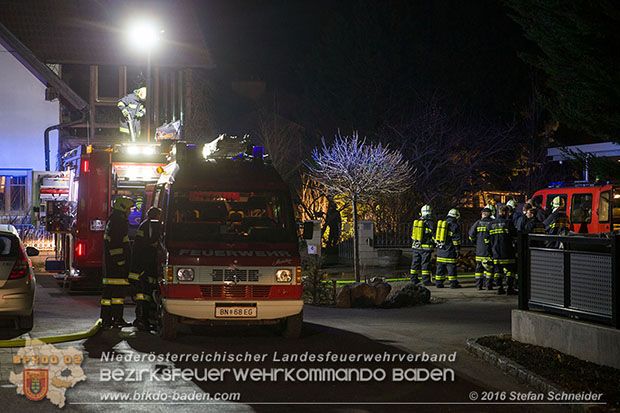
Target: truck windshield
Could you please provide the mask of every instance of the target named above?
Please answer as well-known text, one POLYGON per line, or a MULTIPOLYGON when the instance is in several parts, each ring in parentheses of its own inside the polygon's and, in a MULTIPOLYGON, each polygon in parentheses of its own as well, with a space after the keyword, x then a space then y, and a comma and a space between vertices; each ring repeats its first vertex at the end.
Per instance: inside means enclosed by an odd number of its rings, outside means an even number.
POLYGON ((285 194, 273 192, 232 192, 198 191, 172 193, 171 207, 168 216, 168 238, 173 241, 208 242, 295 242, 296 238, 291 211, 285 194))

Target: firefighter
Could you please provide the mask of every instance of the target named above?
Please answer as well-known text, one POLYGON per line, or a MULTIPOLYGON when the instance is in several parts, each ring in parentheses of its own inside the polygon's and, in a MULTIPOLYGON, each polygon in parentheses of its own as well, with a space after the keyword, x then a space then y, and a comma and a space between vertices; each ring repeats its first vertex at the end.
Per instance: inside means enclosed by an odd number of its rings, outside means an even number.
POLYGON ((432 218, 432 211, 430 205, 424 205, 421 209, 421 219, 415 220, 413 224, 412 235, 411 234, 412 242, 413 254, 410 272, 411 276, 411 281, 415 283, 419 282, 418 274, 422 276, 423 285, 428 286, 432 285, 431 280, 430 262, 433 249, 433 237, 435 233, 435 224, 432 218))
POLYGON ((160 229, 161 209, 156 207, 151 207, 147 213, 147 220, 143 221, 137 230, 133 246, 131 266, 129 277, 129 281, 134 287, 136 306, 136 319, 133 325, 141 331, 150 331, 152 326, 148 318, 155 310, 152 294, 157 285, 157 262, 158 244, 160 240, 160 229))
POLYGON ((326 214, 325 225, 323 228, 323 235, 326 230, 329 226, 329 231, 327 243, 327 248, 334 249, 337 245, 339 241, 341 228, 341 219, 340 212, 337 207, 335 203, 331 200, 329 200, 327 213, 326 214))
POLYGON ((130 135, 132 141, 136 141, 139 136, 141 131, 140 120, 145 114, 146 110, 143 102, 145 102, 147 90, 145 86, 135 90, 131 93, 121 98, 117 103, 117 107, 121 111, 122 115, 119 131, 122 133, 130 135))
POLYGON ((485 207, 485 208, 489 209, 490 213, 490 217, 491 219, 495 219, 496 215, 496 208, 495 203, 494 201, 490 201, 485 207))
POLYGON ((451 209, 448 213, 447 217, 445 221, 438 221, 437 226, 437 231, 435 237, 435 243, 437 247, 437 259, 436 288, 443 288, 446 275, 452 289, 462 288, 457 279, 456 266, 461 244, 461 238, 459 225, 460 213, 457 209, 451 209))
POLYGON ((485 279, 487 289, 492 290, 493 259, 489 245, 489 225, 494 221, 491 217, 491 210, 486 207, 481 212, 481 219, 475 222, 469 231, 469 239, 476 244, 476 257, 475 280, 477 289, 482 290, 485 279))
POLYGON ((527 219, 526 214, 526 210, 534 208, 531 203, 531 200, 528 200, 523 206, 521 211, 517 216, 516 211, 513 215, 513 221, 514 225, 518 232, 520 232, 524 231, 524 226, 527 219))
POLYGON ((123 318, 123 311, 126 288, 129 284, 127 279, 129 271, 130 259, 130 246, 128 234, 128 219, 130 211, 134 204, 132 199, 124 196, 116 199, 113 205, 113 210, 108 219, 104 235, 104 248, 103 287, 101 305, 101 317, 105 328, 117 327, 121 328, 131 326, 123 318))
POLYGON ((522 214, 521 211, 519 211, 517 207, 517 203, 515 199, 511 199, 507 201, 506 206, 510 207, 509 208, 509 211, 507 219, 512 221, 516 228, 516 221, 518 217, 522 214))
MULTIPOLYGON (((567 235, 569 232, 570 223, 568 217, 565 212, 564 200, 560 196, 556 196, 552 202, 552 212, 543 223, 545 224, 547 235, 567 235)), ((560 248, 563 244, 559 241, 547 241, 546 246, 549 248, 560 248)))
MULTIPOLYGON (((526 234, 546 234, 545 226, 537 217, 536 209, 530 204, 525 204, 524 208, 526 219, 523 225, 523 232, 526 234)), ((539 247, 542 246, 540 242, 532 241, 531 240, 530 245, 539 247)))
POLYGON ((494 271, 494 276, 498 289, 498 294, 502 295, 507 293, 509 295, 515 295, 514 284, 514 280, 516 272, 516 256, 515 245, 517 232, 512 221, 508 219, 510 207, 506 205, 500 207, 498 217, 489 225, 489 243, 493 257, 494 271), (508 291, 504 291, 503 282, 505 276, 508 291))
POLYGON ((532 205, 535 209, 535 212, 537 217, 540 221, 544 223, 548 216, 548 212, 544 210, 542 204, 538 203, 533 199, 531 200, 530 200, 532 205))

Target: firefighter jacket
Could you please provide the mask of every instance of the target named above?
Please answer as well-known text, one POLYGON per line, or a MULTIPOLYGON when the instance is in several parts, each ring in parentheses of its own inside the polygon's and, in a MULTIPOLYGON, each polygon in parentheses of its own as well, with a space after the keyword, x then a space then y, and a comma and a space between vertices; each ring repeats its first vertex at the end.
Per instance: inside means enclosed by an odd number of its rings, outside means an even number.
POLYGON ((129 272, 130 258, 130 246, 128 234, 128 220, 122 212, 114 210, 110 216, 107 223, 104 235, 104 284, 106 278, 127 278, 129 272))
POLYGON ((513 214, 513 218, 512 220, 517 231, 524 231, 524 226, 527 219, 526 215, 521 213, 522 214, 517 215, 513 214))
POLYGON ((540 221, 544 223, 547 218, 547 214, 544 209, 541 208, 543 207, 539 207, 537 208, 536 209, 536 216, 538 219, 540 221))
MULTIPOLYGON (((563 209, 556 209, 544 222, 546 229, 546 233, 549 235, 567 235, 569 232, 570 223, 568 218, 563 209)), ((549 248, 562 248, 562 241, 547 241, 545 245, 549 248)))
POLYGON ((470 240, 476 244, 476 257, 492 257, 491 251, 489 245, 489 226, 494 221, 491 217, 487 217, 479 220, 470 228, 469 235, 470 240))
POLYGON ((435 234, 436 227, 435 223, 432 219, 428 218, 422 218, 414 221, 411 238, 412 240, 412 248, 416 249, 432 251, 434 247, 433 238, 435 234))
POLYGON ((157 274, 157 256, 161 230, 161 226, 160 221, 148 219, 142 222, 138 228, 136 234, 133 247, 130 273, 128 277, 132 280, 140 280, 145 278, 156 278, 157 274))
POLYGON ((545 226, 536 216, 532 216, 534 217, 527 219, 526 220, 523 226, 523 232, 530 234, 546 234, 545 226))
MULTIPOLYGON (((546 233, 545 226, 535 215, 533 217, 526 220, 523 226, 523 232, 527 234, 540 234, 544 235, 546 233)), ((530 241, 530 245, 534 247, 540 247, 544 246, 544 242, 538 241, 530 241)))
POLYGON ((461 245, 461 239, 460 228, 457 221, 454 217, 448 217, 446 220, 446 229, 445 240, 437 242, 437 257, 458 259, 458 255, 461 245))
POLYGON ((565 235, 569 233, 570 223, 568 217, 563 209, 556 209, 544 222, 544 226, 545 224, 547 234, 552 235, 565 235))
POLYGON ((144 116, 146 109, 142 102, 135 93, 131 93, 121 98, 117 103, 117 106, 123 115, 121 121, 120 132, 129 134, 130 132, 128 121, 132 121, 139 122, 139 119, 144 116))
POLYGON ((517 237, 517 232, 512 221, 500 216, 489 225, 489 243, 491 248, 491 252, 494 259, 494 263, 499 265, 515 263, 515 250, 514 243, 517 237))

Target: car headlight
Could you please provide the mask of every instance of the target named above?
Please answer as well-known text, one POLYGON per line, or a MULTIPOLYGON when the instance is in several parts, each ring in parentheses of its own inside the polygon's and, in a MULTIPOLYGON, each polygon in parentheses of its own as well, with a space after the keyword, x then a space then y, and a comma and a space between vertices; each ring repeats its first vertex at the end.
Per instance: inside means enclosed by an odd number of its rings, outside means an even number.
POLYGON ((292 274, 291 270, 287 269, 280 269, 276 271, 276 281, 279 282, 291 282, 292 278, 292 274))
POLYGON ((180 281, 193 281, 194 279, 194 270, 191 268, 181 268, 177 270, 177 279, 180 281))

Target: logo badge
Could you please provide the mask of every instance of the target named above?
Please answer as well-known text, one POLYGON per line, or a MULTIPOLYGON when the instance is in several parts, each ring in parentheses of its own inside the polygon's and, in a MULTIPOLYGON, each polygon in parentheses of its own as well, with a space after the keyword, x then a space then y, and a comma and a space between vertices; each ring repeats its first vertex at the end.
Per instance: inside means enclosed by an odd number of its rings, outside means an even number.
POLYGON ((48 391, 48 369, 24 369, 23 372, 24 393, 27 398, 34 401, 42 400, 46 395, 48 391))

